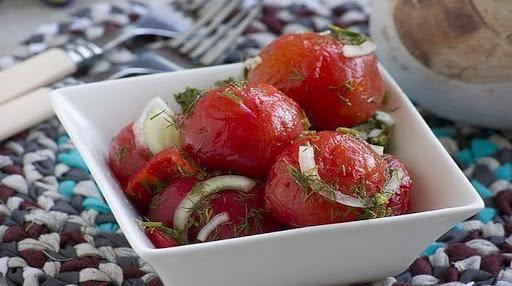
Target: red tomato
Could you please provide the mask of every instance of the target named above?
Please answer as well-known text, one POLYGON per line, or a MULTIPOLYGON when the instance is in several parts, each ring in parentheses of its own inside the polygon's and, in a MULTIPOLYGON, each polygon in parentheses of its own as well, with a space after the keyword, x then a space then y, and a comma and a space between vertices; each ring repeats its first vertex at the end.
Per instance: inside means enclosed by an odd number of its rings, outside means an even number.
POLYGON ((314 147, 315 161, 320 179, 325 183, 333 187, 344 194, 363 199, 367 199, 379 192, 385 181, 385 165, 383 159, 362 139, 346 134, 341 134, 331 131, 325 131, 311 134, 290 146, 279 156, 270 173, 265 190, 265 198, 266 206, 273 216, 283 223, 293 227, 299 227, 358 220, 361 215, 363 209, 345 205, 330 200, 302 183, 293 176, 293 170, 300 172, 300 167, 298 161, 299 146, 304 145, 308 142, 314 147))
POLYGON ((148 149, 137 146, 131 123, 129 125, 123 128, 120 132, 113 140, 110 147, 108 155, 108 163, 114 175, 118 180, 121 186, 125 188, 130 177, 142 167, 151 157, 151 153, 148 149))
POLYGON ((125 193, 132 202, 141 210, 146 210, 149 206, 153 196, 163 190, 171 180, 186 176, 193 176, 198 172, 198 168, 189 160, 176 147, 171 147, 161 151, 157 154, 148 162, 131 178, 125 191, 125 193))
POLYGON ((175 239, 169 236, 162 231, 156 228, 153 228, 149 227, 151 228, 146 228, 144 231, 145 233, 151 241, 156 248, 165 248, 178 246, 179 244, 175 239))
POLYGON ((241 82, 228 85, 211 90, 200 98, 191 112, 184 120, 181 133, 182 146, 197 162, 211 169, 229 171, 253 177, 262 177, 266 176, 276 156, 297 136, 304 130, 303 122, 304 118, 300 107, 292 100, 270 85, 262 83, 249 83, 241 82))
POLYGON ((227 214, 228 220, 214 228, 207 236, 205 241, 210 241, 251 235, 269 232, 277 230, 279 226, 264 207, 263 194, 263 189, 257 187, 247 192, 233 191, 226 190, 216 194, 202 202, 197 210, 193 214, 191 218, 194 222, 195 231, 191 233, 190 241, 195 241, 200 229, 202 228, 217 215, 227 214))
POLYGON ((154 196, 148 211, 147 216, 150 221, 157 222, 162 222, 164 226, 173 228, 173 220, 174 212, 179 204, 191 190, 197 181, 195 177, 184 177, 171 182, 167 188, 159 194, 154 196))
POLYGON ((409 194, 412 188, 412 181, 406 168, 404 164, 400 160, 395 157, 391 155, 386 155, 382 158, 384 158, 387 168, 391 170, 391 175, 394 172, 400 172, 401 178, 399 187, 393 195, 389 198, 388 202, 388 206, 391 210, 391 215, 399 215, 407 213, 409 206, 409 194))
MULTIPOLYGON (((258 188, 254 188, 248 192, 243 192, 226 190, 213 195, 205 199, 197 205, 197 209, 191 214, 190 222, 190 226, 188 230, 189 241, 196 241, 196 237, 201 229, 214 217, 225 212, 228 216, 229 220, 212 230, 205 241, 207 241, 230 238, 268 232, 278 229, 278 225, 268 214, 264 207, 263 196, 263 190, 258 188)), ((180 203, 192 189, 197 181, 195 178, 182 178, 174 181, 159 195, 154 197, 147 216, 152 222, 162 222, 165 227, 173 228, 173 219, 175 211, 180 203)))
POLYGON ((263 82, 271 84, 296 101, 306 112, 315 130, 332 130, 339 126, 350 127, 364 122, 381 107, 385 91, 374 54, 356 57, 345 57, 342 51, 343 43, 331 36, 314 33, 301 33, 281 36, 261 51, 260 55, 262 62, 249 71, 248 77, 249 81, 263 82))

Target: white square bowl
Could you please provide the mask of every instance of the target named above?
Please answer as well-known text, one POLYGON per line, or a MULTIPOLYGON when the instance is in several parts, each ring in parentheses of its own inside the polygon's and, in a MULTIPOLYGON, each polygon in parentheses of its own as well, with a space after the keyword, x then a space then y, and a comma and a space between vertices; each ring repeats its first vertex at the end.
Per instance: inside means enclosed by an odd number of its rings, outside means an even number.
POLYGON ((226 65, 161 74, 83 85, 56 90, 52 95, 54 109, 90 169, 111 209, 133 249, 156 269, 165 285, 224 285, 328 285, 376 280, 402 272, 424 248, 455 224, 475 214, 483 208, 483 202, 466 178, 435 137, 414 107, 387 72, 381 67, 383 77, 391 96, 390 107, 400 107, 392 114, 397 123, 392 144, 392 152, 406 163, 414 181, 414 186, 411 196, 412 213, 394 217, 302 228, 227 240, 162 249, 155 249, 135 222, 139 216, 124 195, 117 182, 112 176, 106 162, 106 154, 111 140, 123 127, 136 118, 147 101, 156 96, 166 99, 173 109, 178 108, 171 95, 182 90, 187 86, 205 88, 217 81, 232 76, 240 76, 241 64, 226 65))

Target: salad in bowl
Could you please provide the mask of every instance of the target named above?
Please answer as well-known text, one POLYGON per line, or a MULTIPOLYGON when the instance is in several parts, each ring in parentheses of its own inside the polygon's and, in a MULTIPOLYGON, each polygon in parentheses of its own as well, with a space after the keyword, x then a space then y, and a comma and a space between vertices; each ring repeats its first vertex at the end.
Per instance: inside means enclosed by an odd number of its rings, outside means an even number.
POLYGON ((156 248, 164 248, 251 235, 287 229, 400 215, 408 212, 412 180, 404 163, 397 157, 388 153, 394 126, 393 109, 387 105, 389 95, 382 80, 375 55, 375 45, 365 36, 332 25, 328 32, 292 34, 280 37, 263 49, 258 57, 245 61, 243 79, 227 78, 206 89, 190 87, 174 95, 174 99, 181 107, 181 112, 174 112, 161 97, 156 97, 150 100, 137 118, 122 129, 112 141, 107 160, 124 193, 144 218, 139 223, 156 248))

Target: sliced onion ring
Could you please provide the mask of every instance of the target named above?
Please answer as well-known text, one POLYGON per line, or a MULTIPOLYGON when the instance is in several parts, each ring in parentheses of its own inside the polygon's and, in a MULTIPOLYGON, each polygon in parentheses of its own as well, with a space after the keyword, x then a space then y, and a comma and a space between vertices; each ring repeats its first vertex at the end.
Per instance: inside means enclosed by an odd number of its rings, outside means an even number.
POLYGON ((302 145, 304 146, 299 146, 298 152, 298 156, 299 166, 301 173, 305 175, 312 175, 318 177, 317 167, 316 164, 315 160, 314 147, 312 146, 302 145))
MULTIPOLYGON (((312 175, 320 179, 318 173, 317 166, 315 161, 314 148, 315 147, 307 145, 299 146, 298 154, 298 158, 300 170, 302 174, 307 175, 312 175)), ((329 200, 334 201, 341 204, 353 207, 364 208, 366 205, 365 201, 345 194, 339 191, 335 191, 331 193, 321 189, 318 193, 329 200)))
MULTIPOLYGON (((179 204, 173 216, 174 228, 186 234, 187 224, 193 211, 201 200, 211 195, 224 190, 234 190, 246 192, 253 188, 257 184, 254 180, 247 177, 235 175, 224 175, 211 178, 196 185, 179 204)), ((186 239, 186 235, 184 235, 184 239, 186 239)))
POLYGON ((376 51, 376 46, 372 41, 368 40, 367 40, 359 45, 344 45, 342 49, 343 55, 346 57, 357 57, 367 55, 372 53, 376 51))
POLYGON ((229 221, 229 216, 227 212, 223 212, 216 215, 207 223, 203 226, 199 232, 196 237, 197 240, 202 242, 206 241, 206 240, 212 231, 220 225, 229 221))
POLYGON ((333 201, 333 200, 337 203, 339 203, 348 206, 359 208, 364 208, 366 207, 366 203, 365 201, 355 197, 350 196, 340 192, 341 191, 335 191, 333 192, 334 196, 329 192, 325 191, 321 191, 318 193, 329 200, 333 201))

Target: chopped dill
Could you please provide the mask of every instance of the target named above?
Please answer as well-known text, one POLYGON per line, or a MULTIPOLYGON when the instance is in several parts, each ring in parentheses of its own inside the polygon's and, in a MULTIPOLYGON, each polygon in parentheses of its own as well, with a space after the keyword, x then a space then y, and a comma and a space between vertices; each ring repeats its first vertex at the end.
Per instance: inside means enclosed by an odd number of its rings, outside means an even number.
POLYGON ((389 102, 391 97, 391 93, 389 91, 385 91, 385 92, 382 99, 382 103, 383 105, 387 105, 389 102))
POLYGON ((125 157, 128 153, 128 147, 123 145, 124 146, 120 146, 117 155, 117 162, 120 163, 125 157))
POLYGON ((295 80, 302 81, 306 78, 305 77, 304 75, 300 73, 300 71, 294 68, 292 72, 289 76, 290 81, 291 80, 295 80))
POLYGON ((345 134, 357 137, 360 133, 359 131, 351 128, 342 127, 338 127, 337 129, 336 127, 336 132, 340 134, 345 134))
POLYGON ((312 130, 307 130, 300 133, 299 137, 305 139, 310 139, 314 141, 318 140, 319 138, 316 131, 312 130))
POLYGON ((350 92, 354 90, 355 86, 354 86, 355 84, 353 80, 348 80, 343 83, 344 91, 346 93, 350 92))
POLYGON ((235 199, 238 201, 244 202, 248 201, 257 197, 257 195, 253 193, 247 192, 237 192, 238 196, 235 199))
POLYGON ((167 183, 163 181, 156 179, 158 180, 142 180, 140 183, 143 188, 155 194, 159 193, 167 187, 167 183))
POLYGON ((329 26, 330 35, 332 36, 339 41, 346 45, 359 45, 363 43, 368 39, 365 35, 342 28, 335 25, 329 25, 329 26))
POLYGON ((251 229, 251 225, 254 225, 259 233, 263 232, 261 223, 267 210, 260 208, 249 208, 247 204, 245 206, 245 216, 243 217, 241 222, 233 227, 233 232, 236 238, 242 235, 247 235, 251 229))
POLYGON ((165 127, 167 128, 169 128, 171 127, 177 130, 180 128, 179 123, 176 117, 174 116, 169 116, 166 112, 165 114, 165 110, 163 110, 153 115, 148 119, 152 120, 156 119, 154 118, 160 117, 169 124, 165 127))
POLYGON ((196 88, 187 87, 184 92, 177 93, 173 95, 177 103, 181 106, 183 115, 188 115, 192 109, 195 104, 197 100, 201 95, 202 91, 196 88))
POLYGON ((188 177, 192 175, 189 171, 183 169, 180 165, 176 165, 177 168, 180 174, 185 177, 188 177))
POLYGON ((304 110, 301 110, 303 117, 303 119, 301 121, 302 125, 304 129, 304 130, 308 130, 311 126, 311 124, 304 110))
POLYGON ((348 106, 352 106, 352 102, 350 100, 339 93, 336 93, 337 96, 340 101, 348 106))
POLYGON ((234 93, 231 89, 231 87, 227 87, 220 95, 229 99, 233 101, 238 104, 240 104, 242 103, 242 99, 234 93))
POLYGON ((361 220, 362 219, 368 219, 385 217, 390 215, 391 211, 391 209, 387 207, 388 201, 388 199, 381 194, 377 193, 369 199, 368 203, 368 207, 364 209, 363 210, 360 215, 361 220))
POLYGON ((290 175, 298 186, 303 190, 304 196, 303 201, 305 201, 311 197, 315 193, 322 191, 328 193, 328 199, 335 202, 335 193, 338 189, 333 185, 329 184, 320 179, 317 175, 313 174, 304 174, 300 172, 297 168, 288 163, 288 171, 290 175))
POLYGON ((153 222, 149 221, 143 222, 144 221, 139 221, 139 225, 144 229, 155 229, 160 231, 172 238, 176 240, 179 244, 184 244, 182 232, 179 231, 168 227, 164 226, 162 222, 153 222))
POLYGON ((228 78, 223 80, 219 80, 214 83, 215 88, 216 87, 220 87, 226 85, 231 84, 237 81, 235 79, 234 77, 230 77, 228 78))

